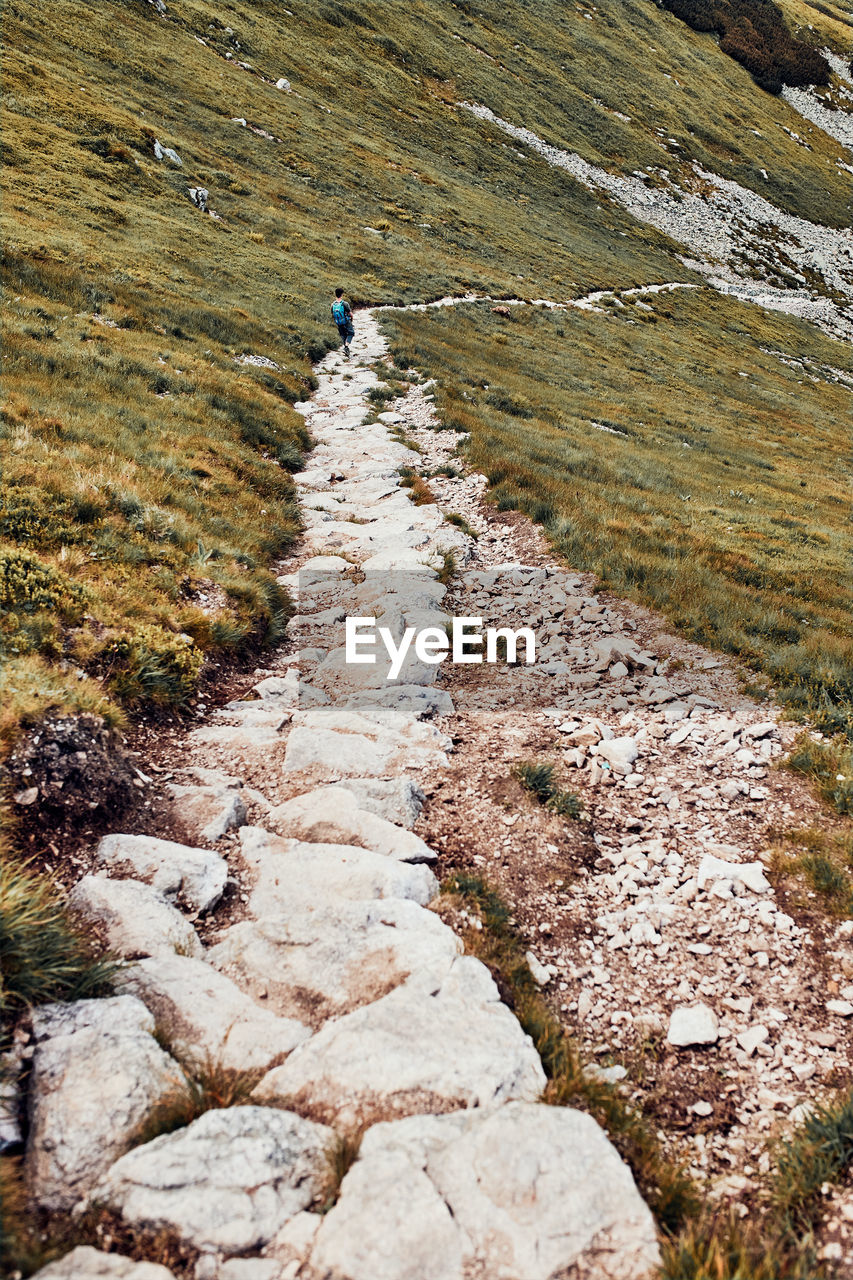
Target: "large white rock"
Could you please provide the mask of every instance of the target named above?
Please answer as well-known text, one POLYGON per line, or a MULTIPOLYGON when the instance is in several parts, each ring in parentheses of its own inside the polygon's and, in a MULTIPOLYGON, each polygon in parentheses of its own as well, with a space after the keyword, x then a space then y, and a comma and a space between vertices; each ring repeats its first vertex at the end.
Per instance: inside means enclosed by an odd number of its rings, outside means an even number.
POLYGON ((147 884, 132 880, 114 880, 101 876, 86 876, 75 885, 68 896, 68 905, 78 915, 96 927, 109 950, 124 958, 137 958, 178 952, 184 955, 202 956, 202 945, 191 923, 159 893, 147 884))
POLYGON ((772 886, 766 877, 761 863, 757 861, 746 863, 733 863, 707 853, 700 862, 697 874, 697 885, 700 890, 704 890, 708 884, 723 880, 739 884, 756 893, 761 894, 770 891, 772 886))
POLYGON ((294 1052, 286 1063, 268 1073, 254 1091, 259 1100, 292 1100, 292 1105, 310 1108, 312 1113, 344 1125, 360 1125, 420 1111, 493 1106, 511 1099, 535 1100, 545 1086, 545 1076, 535 1047, 501 999, 486 967, 472 957, 457 957, 440 988, 431 993, 420 986, 402 986, 381 999, 332 1022, 294 1052))
POLYGON ((671 1015, 667 1036, 667 1042, 676 1047, 683 1047, 709 1045, 717 1041, 719 1034, 718 1020, 713 1010, 706 1004, 700 1002, 691 1006, 680 1006, 674 1009, 671 1015))
POLYGON ((206 911, 217 903, 223 892, 228 872, 226 861, 214 852, 143 835, 111 834, 101 838, 96 851, 96 861, 117 874, 128 871, 131 877, 149 883, 167 898, 179 898, 195 911, 206 911))
POLYGON ((574 1110, 512 1101, 490 1113, 471 1111, 441 1116, 418 1116, 370 1128, 363 1141, 359 1158, 342 1183, 338 1202, 320 1224, 307 1269, 310 1280, 333 1275, 338 1280, 395 1280, 427 1276, 432 1280, 455 1280, 474 1275, 494 1280, 547 1280, 568 1275, 613 1280, 647 1280, 660 1262, 654 1221, 627 1168, 593 1118, 574 1110))
POLYGON ((240 832, 244 858, 249 867, 252 886, 248 904, 250 912, 257 917, 270 915, 295 903, 330 904, 337 901, 373 898, 406 898, 425 906, 438 893, 438 881, 427 865, 403 863, 370 850, 345 845, 308 843, 276 836, 263 829, 246 827, 240 832))
POLYGON ((129 1147, 138 1128, 156 1105, 186 1083, 180 1067, 154 1040, 155 1020, 143 1004, 128 994, 112 998, 85 1000, 66 1005, 44 1005, 33 1013, 33 1033, 36 1044, 30 1083, 30 1125, 26 1156, 28 1183, 36 1200, 50 1209, 68 1209, 87 1193, 110 1164, 129 1147))
POLYGON ((331 788, 321 788, 295 797, 271 810, 267 819, 273 830, 285 836, 316 843, 335 843, 358 846, 407 862, 418 863, 433 863, 438 856, 420 837, 361 807, 355 793, 342 786, 331 788))
POLYGON ((598 742, 593 748, 594 753, 609 763, 613 772, 626 777, 631 771, 631 766, 638 757, 638 748, 634 738, 625 736, 598 742))
POLYGON ((173 1230, 185 1241, 205 1251, 218 1250, 229 1255, 259 1249, 273 1237, 287 1221, 321 1195, 327 1175, 327 1155, 335 1135, 329 1129, 286 1111, 256 1106, 241 1106, 207 1112, 186 1127, 135 1149, 116 1162, 97 1186, 95 1198, 121 1213, 127 1222, 148 1228, 173 1230))
POLYGON ((120 980, 123 989, 137 996, 155 1016, 159 1027, 176 1053, 184 1060, 202 1065, 210 1062, 231 1070, 262 1070, 281 1060, 310 1034, 308 1028, 295 1019, 278 1017, 271 1011, 258 1005, 226 976, 202 960, 176 955, 142 960, 123 973, 120 980))
POLYGON ((299 901, 289 910, 257 921, 246 921, 232 926, 217 945, 208 951, 209 960, 257 998, 267 995, 272 1008, 282 1014, 299 1019, 315 1027, 380 998, 404 982, 435 988, 440 985, 462 947, 457 937, 436 915, 413 902, 393 899, 372 899, 316 908, 299 901))
POLYGON ((35 1273, 31 1280, 175 1280, 173 1272, 160 1264, 135 1260, 122 1255, 104 1253, 90 1246, 78 1246, 62 1258, 49 1264, 35 1273))
POLYGON ((339 785, 355 796, 360 807, 398 825, 412 828, 420 814, 426 799, 424 792, 409 778, 382 779, 364 778, 348 778, 345 784, 333 784, 327 788, 328 794, 334 796, 339 785))

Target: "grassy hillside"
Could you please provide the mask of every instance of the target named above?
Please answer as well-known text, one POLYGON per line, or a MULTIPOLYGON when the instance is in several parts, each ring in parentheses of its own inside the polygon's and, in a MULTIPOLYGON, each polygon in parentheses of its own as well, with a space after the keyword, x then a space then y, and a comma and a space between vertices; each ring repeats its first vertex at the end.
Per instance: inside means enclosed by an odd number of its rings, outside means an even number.
MULTIPOLYGON (((715 44, 648 0, 603 0, 593 9, 558 0, 524 3, 377 0, 376 4, 168 1, 164 14, 146 0, 93 0, 89 5, 6 0, 3 105, 5 402, 0 430, 4 461, 0 494, 0 751, 47 708, 97 707, 116 717, 121 707, 187 702, 207 657, 238 655, 276 639, 286 607, 270 567, 299 531, 290 476, 307 441, 292 402, 311 388, 310 364, 330 343, 327 295, 340 280, 360 302, 405 301, 465 291, 564 297, 597 287, 689 278, 666 239, 486 130, 455 103, 477 99, 591 160, 625 172, 666 164, 674 174, 692 159, 752 187, 792 212, 840 226, 849 218, 849 177, 836 166, 838 146, 812 129, 807 149, 786 132, 803 124, 786 103, 762 91, 715 44), (216 218, 199 211, 187 193, 205 187, 216 218), (182 163, 155 158, 155 140, 177 152, 182 163), (239 363, 243 355, 265 356, 276 368, 239 363)), ((821 36, 840 45, 843 18, 823 5, 821 36)), ((705 334, 713 345, 720 320, 711 312, 705 334)))

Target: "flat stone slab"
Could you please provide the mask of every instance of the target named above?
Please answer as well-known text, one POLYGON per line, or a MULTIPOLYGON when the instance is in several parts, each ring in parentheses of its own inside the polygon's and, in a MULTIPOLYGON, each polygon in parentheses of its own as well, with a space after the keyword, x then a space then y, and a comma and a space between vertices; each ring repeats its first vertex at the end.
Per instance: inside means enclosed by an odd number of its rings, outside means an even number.
POLYGON ((426 864, 410 864, 355 846, 305 842, 276 836, 262 828, 246 827, 241 832, 243 855, 251 870, 251 890, 247 907, 255 917, 272 915, 281 910, 288 911, 297 903, 307 906, 329 905, 343 901, 373 898, 408 899, 425 906, 438 892, 438 881, 426 864))
POLYGON ((280 1061, 310 1034, 309 1029, 296 1019, 277 1016, 270 1010, 260 1006, 220 971, 205 961, 177 955, 142 960, 121 975, 121 987, 138 997, 156 1017, 159 1027, 181 1059, 203 1065, 210 1062, 231 1070, 263 1070, 280 1061))
POLYGON ((181 833, 193 839, 214 842, 222 838, 227 831, 238 828, 247 822, 247 813, 245 801, 241 787, 220 784, 193 786, 170 784, 167 789, 172 801, 172 813, 182 829, 181 833))
POLYGON ((155 1107, 186 1082, 180 1067, 154 1040, 155 1020, 147 1008, 131 995, 85 1000, 65 1005, 44 1005, 33 1012, 33 1034, 36 1042, 30 1085, 30 1125, 26 1156, 27 1182, 37 1202, 51 1209, 70 1209, 91 1189, 109 1165, 129 1147, 139 1127, 155 1107))
POLYGON ((208 951, 208 959, 257 999, 266 996, 272 1010, 315 1027, 383 997, 402 983, 435 988, 441 984, 462 947, 457 937, 436 915, 411 901, 375 899, 362 902, 340 902, 329 908, 315 908, 296 902, 288 912, 237 924, 228 929, 220 942, 208 951))
POLYGON ((217 1250, 229 1255, 262 1248, 294 1215, 322 1196, 327 1178, 327 1153, 335 1137, 330 1129, 283 1110, 253 1105, 208 1111, 185 1128, 159 1137, 118 1159, 99 1184, 94 1197, 122 1214, 126 1222, 155 1230, 165 1228, 176 1232, 182 1240, 204 1251, 217 1250))
POLYGON ((390 707, 410 716, 422 719, 437 716, 448 716, 454 714, 454 705, 450 694, 443 690, 427 685, 393 683, 378 689, 363 690, 349 694, 343 702, 343 706, 357 710, 372 706, 390 707))
POLYGON ((426 801, 425 793, 409 778, 381 779, 348 778, 345 784, 333 784, 326 789, 331 798, 336 794, 338 785, 355 795, 360 807, 400 826, 412 829, 426 801))
POLYGON ((511 1101, 495 1111, 414 1117, 372 1127, 363 1139, 358 1160, 343 1180, 338 1201, 321 1222, 306 1271, 310 1280, 333 1276, 338 1280, 398 1280, 402 1276, 429 1276, 431 1280, 460 1280, 469 1276, 523 1280, 548 1280, 569 1275, 612 1280, 648 1280, 660 1263, 655 1222, 637 1189, 631 1173, 594 1119, 576 1110, 511 1101))
POLYGON ((41 1269, 33 1276, 31 1280, 175 1280, 173 1272, 160 1264, 135 1260, 122 1255, 104 1253, 90 1246, 78 1246, 62 1258, 51 1263, 41 1269))
POLYGON ((448 763, 445 752, 451 745, 450 740, 430 725, 426 725, 386 708, 364 708, 360 711, 323 707, 293 714, 294 725, 288 737, 284 765, 286 771, 306 771, 325 778, 339 778, 349 776, 379 776, 400 773, 409 768, 446 767, 448 763))
POLYGON ((107 948, 117 955, 127 959, 177 953, 199 957, 204 949, 191 923, 159 893, 147 884, 132 880, 115 880, 102 876, 86 876, 75 885, 68 896, 68 905, 72 911, 97 929, 107 948))
POLYGON ((214 852, 144 835, 111 834, 101 838, 96 851, 96 861, 118 876, 124 871, 130 873, 130 877, 148 883, 167 898, 179 898, 195 911, 206 911, 217 903, 223 892, 228 872, 226 861, 214 852))
POLYGON ((472 957, 457 957, 441 986, 433 992, 403 985, 381 999, 332 1022, 294 1052, 285 1064, 268 1073, 254 1091, 258 1100, 291 1100, 291 1104, 343 1126, 367 1124, 416 1112, 495 1106, 511 1099, 536 1100, 545 1086, 545 1077, 534 1045, 500 997, 486 967, 472 957))
POLYGON ((416 863, 434 863, 438 855, 418 836, 361 807, 356 794, 342 785, 332 788, 320 788, 300 795, 271 810, 266 819, 273 830, 285 836, 316 843, 338 843, 363 847, 402 861, 416 863))

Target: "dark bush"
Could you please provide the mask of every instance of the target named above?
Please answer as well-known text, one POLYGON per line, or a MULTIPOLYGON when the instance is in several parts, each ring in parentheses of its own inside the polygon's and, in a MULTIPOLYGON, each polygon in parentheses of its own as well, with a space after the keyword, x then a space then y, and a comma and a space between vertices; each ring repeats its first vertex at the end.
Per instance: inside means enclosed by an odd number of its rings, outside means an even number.
POLYGON ((802 86, 811 84, 822 85, 829 83, 830 68, 825 58, 813 47, 790 32, 781 11, 772 0, 659 0, 663 7, 698 31, 715 31, 720 35, 720 48, 747 69, 760 86, 770 92, 780 92, 783 85, 802 86))

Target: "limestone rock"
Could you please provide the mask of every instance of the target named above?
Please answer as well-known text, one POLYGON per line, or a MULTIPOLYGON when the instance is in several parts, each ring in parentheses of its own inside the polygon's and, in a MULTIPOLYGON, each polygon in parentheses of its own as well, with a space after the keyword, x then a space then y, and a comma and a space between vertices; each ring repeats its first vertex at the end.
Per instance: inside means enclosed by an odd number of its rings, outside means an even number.
POLYGON ((159 1046, 153 1036, 154 1019, 142 1003, 128 994, 112 998, 85 1000, 66 1005, 44 1005, 33 1013, 33 1033, 36 1043, 30 1087, 30 1125, 26 1161, 29 1185, 38 1202, 52 1209, 69 1209, 90 1189, 110 1164, 128 1148, 137 1129, 154 1107, 185 1082, 178 1064, 159 1046))
POLYGON ((154 154, 156 159, 161 160, 168 160, 178 167, 182 167, 182 159, 174 149, 162 145, 159 140, 155 140, 154 145, 154 154))
POLYGON ((676 1047, 686 1047, 696 1045, 708 1045, 716 1042, 719 1034, 719 1024, 716 1016, 710 1007, 701 1002, 691 1006, 678 1006, 671 1014, 667 1037, 667 1042, 676 1047))
POLYGON ((454 705, 450 694, 443 690, 424 685, 404 684, 395 683, 383 689, 364 690, 348 695, 344 702, 344 706, 357 709, 364 706, 388 706, 419 719, 430 718, 434 716, 446 716, 454 714, 454 705))
POLYGON ((700 890, 706 889, 707 884, 723 880, 741 884, 755 893, 763 894, 770 891, 771 886, 759 861, 747 863, 731 863, 707 853, 701 860, 697 874, 697 883, 700 890))
POLYGON ((268 819, 270 826, 282 835, 316 843, 337 843, 363 847, 406 862, 431 863, 436 861, 437 855, 421 838, 360 807, 356 794, 342 786, 336 786, 331 796, 328 788, 321 788, 298 796, 271 810, 268 819))
POLYGON ((533 1044, 500 998, 488 971, 473 956, 456 958, 447 977, 435 992, 403 985, 381 999, 332 1022, 296 1050, 282 1067, 271 1070, 254 1091, 259 1100, 293 1099, 294 1105, 310 1106, 313 1113, 343 1124, 363 1124, 416 1111, 495 1105, 510 1099, 534 1100, 545 1086, 545 1077, 533 1044))
POLYGON ((227 865, 223 858, 211 851, 187 846, 170 841, 142 835, 111 834, 101 838, 96 851, 96 861, 118 875, 126 868, 130 870, 132 878, 144 881, 168 898, 180 898, 196 911, 206 911, 217 903, 223 892, 227 875, 227 865))
POLYGON ((323 1191, 326 1169, 326 1155, 335 1135, 327 1128, 283 1110, 252 1106, 239 1106, 205 1113, 183 1129, 162 1136, 128 1153, 115 1163, 98 1186, 95 1196, 135 1225, 175 1231, 181 1239, 205 1251, 219 1250, 227 1255, 260 1249, 298 1212, 308 1207, 323 1191))
POLYGON ((613 772, 626 777, 631 771, 630 767, 638 757, 638 750, 636 742, 633 738, 625 736, 598 742, 593 748, 596 754, 609 763, 613 772))
POLYGON ((447 765, 446 751, 451 741, 433 728, 386 708, 362 708, 361 712, 335 708, 318 708, 310 711, 295 713, 294 724, 287 741, 284 766, 287 771, 309 771, 321 778, 379 776, 401 772, 405 769, 447 765))
POLYGON ((299 901, 286 913, 233 925, 208 953, 209 960, 255 996, 265 993, 275 1011, 316 1026, 378 999, 402 983, 439 986, 462 947, 455 935, 435 914, 412 902, 390 899, 336 903, 331 907, 316 908, 299 901))
MULTIPOLYGON (((343 787, 356 797, 359 807, 400 826, 412 828, 420 814, 426 799, 425 794, 418 785, 408 778, 383 779, 363 778, 348 778, 343 787)), ((327 789, 330 796, 336 795, 336 784, 327 789)))
POLYGON ((78 915, 96 927, 103 937, 107 948, 123 958, 135 958, 178 953, 198 957, 203 953, 201 943, 191 923, 149 885, 133 880, 115 880, 102 876, 86 876, 75 885, 68 897, 68 905, 78 915))
POLYGON ((438 882, 427 865, 403 863, 373 851, 345 845, 309 843, 278 837, 261 828, 242 828, 241 839, 244 858, 251 869, 252 886, 248 908, 257 917, 275 914, 280 909, 289 909, 297 902, 312 905, 330 904, 338 901, 374 898, 400 898, 426 905, 438 893, 438 882))
POLYGON ((240 786, 209 785, 205 786, 186 786, 171 783, 167 789, 173 801, 172 808, 175 817, 189 838, 214 843, 228 831, 244 825, 247 820, 247 810, 240 786))
POLYGON ((358 1161, 343 1180, 339 1201, 321 1222, 307 1270, 311 1280, 333 1275, 339 1280, 399 1280, 403 1276, 458 1280, 463 1275, 549 1280, 558 1276, 617 1277, 621 1280, 647 1280, 659 1262, 655 1224, 627 1169, 593 1118, 574 1110, 512 1101, 494 1112, 468 1112, 439 1116, 419 1116, 373 1127, 365 1136, 358 1161))
POLYGON ((122 989, 133 993, 151 1010, 176 1052, 184 1059, 204 1065, 208 1061, 232 1070, 265 1069, 283 1058, 309 1035, 308 1029, 297 1020, 278 1017, 271 1011, 258 1005, 221 972, 201 960, 178 955, 171 955, 140 961, 121 976, 122 989))
POLYGON ((62 1258, 47 1265, 34 1274, 31 1280, 175 1280, 173 1272, 160 1264, 137 1261, 122 1255, 104 1253, 90 1246, 78 1246, 62 1258))

